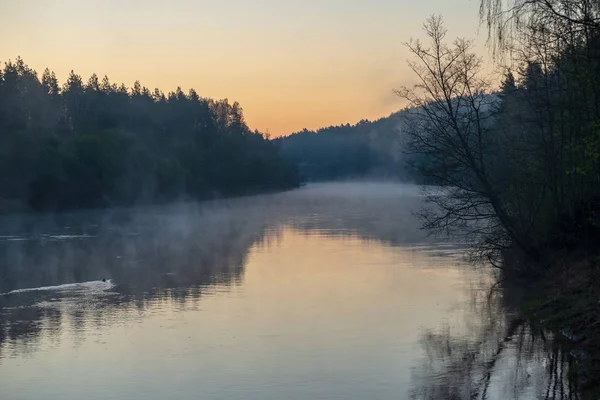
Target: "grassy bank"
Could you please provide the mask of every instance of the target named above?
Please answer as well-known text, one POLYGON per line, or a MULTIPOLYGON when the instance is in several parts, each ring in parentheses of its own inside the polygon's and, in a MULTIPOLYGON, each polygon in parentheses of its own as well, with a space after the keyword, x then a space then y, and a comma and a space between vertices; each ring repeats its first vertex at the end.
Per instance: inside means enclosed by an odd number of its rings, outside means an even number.
POLYGON ((600 398, 600 255, 596 254, 592 256, 588 254, 570 254, 557 256, 547 274, 535 282, 527 283, 536 289, 522 302, 522 310, 524 317, 550 331, 555 332, 568 342, 569 355, 574 359, 569 370, 569 377, 577 381, 583 400, 600 398))

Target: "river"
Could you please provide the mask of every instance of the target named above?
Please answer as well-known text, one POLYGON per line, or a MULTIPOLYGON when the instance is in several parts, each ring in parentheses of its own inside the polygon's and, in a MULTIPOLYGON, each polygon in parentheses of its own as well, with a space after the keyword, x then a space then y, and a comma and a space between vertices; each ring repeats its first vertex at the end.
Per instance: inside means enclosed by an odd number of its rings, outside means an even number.
POLYGON ((383 183, 315 184, 284 193, 202 203, 71 213, 58 216, 4 216, 0 230, 0 396, 1 400, 207 399, 242 400, 321 399, 504 399, 577 398, 569 389, 566 368, 570 358, 549 332, 541 332, 517 318, 518 303, 504 287, 495 284, 489 267, 469 263, 465 246, 449 238, 426 236, 413 213, 424 205, 417 186, 383 183))

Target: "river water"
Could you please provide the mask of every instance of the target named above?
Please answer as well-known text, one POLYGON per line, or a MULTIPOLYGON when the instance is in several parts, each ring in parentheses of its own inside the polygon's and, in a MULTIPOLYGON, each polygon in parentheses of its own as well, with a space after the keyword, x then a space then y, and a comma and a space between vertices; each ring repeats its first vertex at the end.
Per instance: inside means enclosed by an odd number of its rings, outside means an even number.
POLYGON ((198 204, 186 204, 47 216, 7 216, 1 222, 0 249, 0 399, 78 400, 83 399, 247 399, 507 399, 574 398, 566 378, 569 359, 556 339, 517 319, 514 296, 495 282, 487 266, 474 267, 466 260, 466 247, 451 238, 426 237, 412 213, 424 206, 417 186, 386 183, 312 184, 291 192, 198 204))

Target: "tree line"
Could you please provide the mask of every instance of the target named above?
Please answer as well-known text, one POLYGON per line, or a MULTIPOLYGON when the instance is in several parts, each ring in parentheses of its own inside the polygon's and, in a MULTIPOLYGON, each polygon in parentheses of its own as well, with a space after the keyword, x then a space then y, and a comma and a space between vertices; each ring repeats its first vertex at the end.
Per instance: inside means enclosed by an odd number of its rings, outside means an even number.
POLYGON ((0 208, 28 210, 59 210, 170 201, 182 199, 203 199, 294 187, 300 184, 296 166, 280 156, 277 144, 257 131, 252 131, 245 122, 239 103, 203 98, 193 88, 186 94, 179 88, 165 95, 159 88, 151 91, 136 81, 132 88, 112 83, 106 75, 101 79, 94 73, 86 82, 72 70, 64 84, 60 85, 54 72, 46 68, 41 77, 19 57, 15 62, 7 61, 0 73, 0 202, 0 208))
POLYGON ((399 136, 396 128, 399 122, 399 115, 395 113, 388 117, 382 118, 375 121, 363 120, 353 125, 349 124, 327 127, 316 130, 303 130, 279 139, 282 155, 291 161, 299 165, 300 170, 305 179, 315 181, 371 177, 386 177, 409 180, 409 170, 405 169, 406 160, 401 151, 399 136))

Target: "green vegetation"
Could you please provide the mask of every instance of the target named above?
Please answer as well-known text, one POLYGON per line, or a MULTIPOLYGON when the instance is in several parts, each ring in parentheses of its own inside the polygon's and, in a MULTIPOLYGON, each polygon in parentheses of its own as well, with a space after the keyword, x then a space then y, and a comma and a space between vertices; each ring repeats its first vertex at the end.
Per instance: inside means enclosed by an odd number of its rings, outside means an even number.
POLYGON ((157 89, 152 92, 136 81, 131 89, 111 83, 107 76, 100 80, 94 73, 85 84, 79 75, 72 72, 61 88, 54 73, 46 69, 41 78, 20 59, 15 62, 7 62, 0 74, 0 208, 9 209, 58 210, 169 201, 181 199, 200 199, 290 188, 299 185, 298 174, 294 165, 280 157, 277 145, 246 125, 240 105, 223 100, 217 101, 200 97, 193 89, 185 95, 180 88, 166 95, 157 89))

